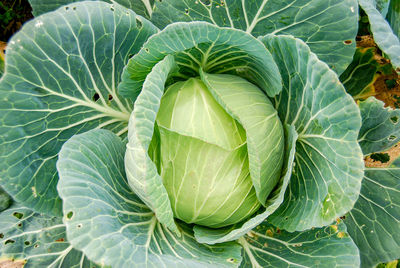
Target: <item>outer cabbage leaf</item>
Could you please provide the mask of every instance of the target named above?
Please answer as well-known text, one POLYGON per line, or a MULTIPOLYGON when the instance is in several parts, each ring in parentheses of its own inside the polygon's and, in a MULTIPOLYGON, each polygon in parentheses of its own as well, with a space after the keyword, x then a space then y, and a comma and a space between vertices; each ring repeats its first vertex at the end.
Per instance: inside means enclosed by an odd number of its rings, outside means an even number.
POLYGON ((373 0, 359 0, 359 4, 368 16, 373 37, 375 42, 379 47, 389 58, 393 66, 399 74, 400 72, 400 42, 397 36, 393 32, 389 24, 376 8, 375 4, 373 0))
POLYGON ((362 118, 362 126, 359 135, 359 142, 365 156, 366 155, 376 152, 381 152, 390 148, 400 141, 400 130, 399 126, 400 116, 400 110, 398 109, 385 108, 383 102, 373 97, 371 97, 364 101, 360 101, 359 106, 362 118))
POLYGON ((173 213, 168 195, 156 166, 148 154, 150 143, 152 139, 154 129, 154 125, 159 107, 161 98, 164 92, 164 85, 170 73, 174 71, 176 65, 172 56, 167 56, 166 58, 155 65, 152 71, 146 78, 141 93, 135 103, 135 108, 130 117, 127 149, 125 156, 125 167, 128 183, 133 190, 141 199, 148 206, 153 210, 159 221, 175 232, 179 233, 173 218, 173 213))
POLYGON ((69 243, 66 238, 66 228, 62 221, 62 217, 52 217, 42 214, 36 213, 27 208, 17 205, 15 205, 0 214, 0 267, 22 267, 23 264, 25 268, 32 267, 66 267, 77 268, 92 267, 94 268, 99 266, 87 259, 81 252, 74 249, 69 243))
POLYGON ((301 39, 307 43, 313 52, 317 54, 320 59, 327 62, 329 66, 339 74, 343 72, 351 61, 355 48, 355 37, 357 33, 358 4, 356 0, 288 0, 284 1, 276 0, 223 0, 213 0, 209 1, 199 0, 165 0, 156 2, 155 9, 151 20, 161 29, 172 22, 183 21, 206 21, 221 26, 240 29, 255 36, 262 36, 270 33, 275 34, 289 34, 301 39))
POLYGON ((391 261, 400 258, 400 157, 389 168, 366 168, 361 190, 360 197, 351 212, 346 215, 345 221, 349 233, 360 250, 361 260, 361 267, 375 267, 378 263, 391 261))
POLYGON ((324 267, 328 268, 333 267, 360 267, 359 253, 357 247, 346 232, 346 226, 342 223, 325 227, 320 229, 314 229, 301 232, 290 233, 286 231, 280 230, 272 225, 265 222, 239 240, 244 249, 244 258, 241 267, 324 267))
POLYGON ((103 2, 82 2, 60 8, 56 11, 41 16, 27 23, 8 43, 5 74, 0 81, 0 159, 0 183, 15 200, 37 211, 60 215, 61 211, 61 201, 56 190, 58 177, 55 165, 60 148, 67 139, 75 134, 95 128, 107 128, 120 135, 126 133, 131 106, 130 102, 120 98, 116 91, 122 70, 130 55, 136 53, 148 37, 157 31, 152 24, 134 13, 116 4, 112 6, 103 2))
MULTIPOLYGON (((152 13, 152 9, 154 4, 154 0, 100 0, 105 2, 112 3, 114 2, 119 4, 134 11, 136 14, 147 17, 150 17, 152 13)), ((38 16, 45 13, 52 11, 64 5, 71 4, 71 3, 83 1, 84 0, 28 0, 33 10, 32 12, 34 16, 38 16)), ((85 0, 88 1, 99 1, 97 0, 85 0)))
POLYGON ((210 73, 225 73, 237 75, 243 77, 257 85, 266 92, 268 96, 273 96, 277 94, 281 91, 281 78, 276 65, 271 55, 259 41, 250 35, 235 29, 222 28, 205 22, 193 22, 189 23, 175 23, 167 27, 162 31, 152 36, 145 44, 139 53, 130 59, 122 75, 122 81, 119 87, 120 94, 134 100, 139 93, 146 77, 150 72, 155 64, 164 58, 166 55, 173 54, 176 62, 180 68, 179 77, 186 79, 199 75, 200 69, 210 73))
POLYGON ((290 231, 299 231, 315 227, 325 226, 349 211, 353 206, 359 195, 364 166, 362 153, 357 140, 358 134, 361 124, 360 112, 352 98, 346 93, 337 76, 326 64, 319 60, 301 40, 292 37, 267 35, 261 39, 272 54, 280 70, 283 80, 283 92, 275 98, 275 106, 283 123, 293 125, 299 135, 296 145, 295 164, 289 187, 285 195, 284 201, 277 211, 268 218, 269 222, 282 229, 290 231))
POLYGON ((177 236, 159 222, 152 211, 132 192, 125 177, 124 164, 125 144, 114 134, 106 130, 93 130, 86 133, 74 136, 63 145, 57 165, 60 175, 58 189, 63 200, 63 206, 68 239, 74 247, 83 251, 89 258, 99 262, 117 267, 235 267, 241 262, 240 252, 242 248, 237 244, 232 242, 211 246, 206 246, 196 242, 190 229, 184 224, 180 225, 181 237, 177 236))
POLYGON ((284 165, 282 169, 282 175, 280 180, 273 191, 269 196, 265 205, 266 208, 261 208, 258 213, 245 222, 239 223, 226 228, 212 229, 196 225, 193 229, 195 234, 196 240, 201 243, 214 244, 238 239, 260 224, 280 206, 283 201, 284 196, 291 177, 293 167, 295 151, 295 145, 298 137, 294 127, 288 125, 284 125, 285 139, 285 147, 284 165))

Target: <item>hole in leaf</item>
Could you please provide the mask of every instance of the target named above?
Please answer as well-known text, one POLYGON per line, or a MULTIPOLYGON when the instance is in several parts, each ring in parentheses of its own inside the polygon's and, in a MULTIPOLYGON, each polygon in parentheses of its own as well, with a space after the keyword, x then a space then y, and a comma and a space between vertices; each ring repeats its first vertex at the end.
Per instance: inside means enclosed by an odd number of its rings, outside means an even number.
POLYGON ((141 29, 143 24, 142 23, 137 17, 136 20, 136 27, 139 29, 141 29))
POLYGON ((99 94, 97 93, 95 93, 92 98, 94 102, 95 101, 96 102, 99 98, 99 94))
POLYGON ((375 154, 371 154, 370 158, 375 161, 378 161, 382 163, 387 163, 390 159, 390 158, 389 154, 385 153, 373 153, 375 154))
POLYGON ((81 228, 82 226, 82 224, 78 224, 77 227, 77 228, 81 228))
POLYGON ((389 136, 388 140, 390 141, 394 141, 397 137, 393 135, 392 135, 390 136, 389 136))
POLYGON ((147 48, 145 48, 145 50, 148 54, 149 53, 149 49, 147 48))
POLYGON ((129 54, 128 57, 129 58, 133 57, 135 55, 133 54, 129 54))
POLYGON ((15 217, 19 219, 22 219, 23 215, 23 214, 18 212, 14 212, 13 215, 15 217))
POLYGON ((77 8, 75 7, 71 8, 75 11, 77 8))
POLYGON ((235 261, 235 259, 233 258, 228 258, 227 261, 231 263, 234 263, 235 261))
POLYGON ((189 14, 189 9, 187 8, 185 8, 185 14, 189 15, 187 14, 189 14))
POLYGON ((73 212, 71 211, 67 213, 67 219, 71 219, 73 215, 73 212))
POLYGON ((29 241, 25 241, 24 243, 27 247, 28 245, 29 247, 30 243, 29 241))
POLYGON ((352 44, 352 40, 346 40, 345 39, 344 44, 348 45, 352 44))
POLYGON ((108 100, 110 100, 110 102, 113 98, 113 97, 110 93, 108 96, 108 100))
POLYGON ((34 248, 38 248, 39 246, 39 244, 35 244, 34 247, 34 248))
POLYGON ((110 10, 113 11, 114 11, 114 7, 111 7, 110 10))
POLYGON ((340 219, 345 220, 346 218, 345 214, 344 216, 340 217, 340 219))
POLYGON ((0 239, 4 238, 4 234, 2 233, 0 233, 0 239))
POLYGON ((6 240, 4 244, 7 245, 7 244, 11 244, 15 243, 15 241, 10 239, 8 240, 6 240))
POLYGON ((398 122, 398 117, 396 116, 394 116, 389 119, 391 120, 393 124, 397 124, 398 122))
POLYGON ((18 227, 22 227, 22 223, 20 223, 19 222, 18 227))
POLYGON ((69 9, 68 5, 66 8, 65 6, 65 10, 69 10, 69 9))

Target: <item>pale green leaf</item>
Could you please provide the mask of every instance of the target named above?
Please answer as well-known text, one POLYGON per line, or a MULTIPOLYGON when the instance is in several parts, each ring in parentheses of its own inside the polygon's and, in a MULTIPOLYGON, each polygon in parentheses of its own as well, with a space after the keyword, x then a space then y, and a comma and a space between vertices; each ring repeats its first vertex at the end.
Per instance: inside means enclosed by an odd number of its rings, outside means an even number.
POLYGON ((114 134, 106 130, 94 130, 72 137, 62 148, 57 165, 60 175, 58 189, 63 200, 63 206, 68 239, 74 247, 83 251, 92 260, 117 267, 236 267, 241 261, 241 247, 233 242, 210 246, 203 245, 196 242, 190 229, 184 224, 179 225, 181 236, 180 238, 159 222, 152 211, 132 192, 125 177, 124 164, 125 144, 114 134))
POLYGON ((243 77, 257 85, 270 96, 274 96, 281 91, 281 79, 275 63, 270 54, 265 48, 262 43, 250 35, 238 30, 223 28, 204 22, 193 22, 189 23, 173 23, 157 34, 153 35, 143 47, 140 52, 130 59, 122 75, 122 81, 119 87, 119 92, 124 96, 129 97, 134 100, 139 93, 146 77, 150 72, 155 64, 170 54, 174 55, 177 64, 180 68, 179 78, 187 79, 191 77, 199 76, 200 69, 210 73, 223 73, 234 74, 243 77))
POLYGON ((158 30, 149 22, 115 3, 113 7, 105 2, 81 2, 41 16, 25 24, 22 28, 10 41, 7 48, 6 67, 5 73, 0 82, 0 164, 0 183, 15 200, 37 211, 60 215, 61 211, 61 203, 56 190, 58 178, 55 165, 58 153, 63 143, 75 134, 95 128, 107 128, 120 135, 125 135, 132 104, 128 101, 121 99, 116 90, 124 66, 130 55, 136 53, 149 36, 158 30))
POLYGON ((358 249, 346 232, 346 226, 342 223, 335 225, 328 226, 323 228, 291 233, 277 228, 272 225, 265 222, 239 240, 244 249, 244 258, 241 267, 255 267, 259 268, 264 267, 316 267, 320 268, 343 267, 351 267, 358 268, 360 264, 358 249))
POLYGON ((201 78, 206 85, 213 96, 226 111, 241 124, 246 131, 246 138, 249 161, 250 176, 257 194, 258 199, 261 204, 265 205, 267 198, 277 183, 280 178, 284 154, 284 137, 282 125, 276 111, 268 98, 260 89, 255 86, 250 86, 247 81, 239 77, 228 75, 223 76, 201 72, 201 78))
POLYGON ((154 212, 158 220, 172 230, 179 233, 173 218, 173 213, 168 195, 155 164, 148 155, 149 146, 152 139, 155 121, 160 104, 161 98, 164 92, 164 85, 169 75, 177 67, 172 56, 167 56, 166 58, 155 65, 151 72, 146 78, 142 90, 135 103, 135 108, 131 115, 129 123, 128 141, 125 157, 125 167, 128 183, 133 190, 154 212))
POLYGON ((398 158, 389 168, 366 168, 361 190, 360 197, 351 212, 346 215, 345 221, 350 235, 360 250, 361 262, 361 267, 375 267, 378 263, 391 261, 400 258, 400 162, 398 158))
POLYGON ((329 66, 339 74, 343 72, 351 61, 355 48, 355 37, 357 33, 358 21, 358 6, 356 0, 288 0, 284 1, 278 0, 212 0, 208 1, 200 0, 165 0, 156 2, 155 10, 151 19, 158 27, 162 28, 173 22, 182 21, 206 21, 221 26, 240 29, 257 37, 269 34, 289 34, 301 39, 307 43, 313 52, 317 54, 320 59, 327 62, 329 66))
POLYGON ((400 141, 400 130, 399 126, 400 116, 400 109, 393 109, 389 107, 385 108, 384 106, 384 102, 378 100, 374 97, 371 97, 366 100, 358 102, 362 118, 362 126, 359 135, 359 142, 365 156, 372 153, 385 151, 400 141))
POLYGON ((27 208, 17 205, 15 205, 0 214, 0 267, 21 267, 17 265, 25 264, 24 268, 33 267, 57 267, 84 268, 89 267, 94 268, 99 266, 89 260, 79 251, 74 249, 67 240, 66 235, 66 228, 62 221, 62 217, 52 217, 42 214, 36 213, 27 208), (15 266, 6 266, 12 264, 13 262, 15 266))
POLYGON ((295 164, 291 180, 282 205, 276 212, 269 217, 268 221, 280 228, 290 231, 299 231, 315 227, 323 227, 350 210, 353 206, 359 195, 364 166, 362 153, 357 140, 359 130, 361 126, 361 119, 359 110, 353 99, 345 91, 337 76, 326 64, 319 60, 301 40, 286 36, 276 36, 268 35, 261 39, 271 52, 279 68, 284 82, 282 93, 275 98, 276 109, 282 121, 287 124, 294 125, 299 136, 296 145, 295 164))
POLYGON ((212 229, 199 226, 194 226, 195 239, 201 243, 213 244, 236 240, 241 237, 260 224, 279 207, 282 202, 292 174, 295 151, 295 146, 297 139, 297 135, 294 126, 284 125, 285 135, 285 148, 284 165, 282 171, 280 180, 267 200, 265 206, 267 207, 259 210, 253 217, 246 221, 226 228, 212 229))

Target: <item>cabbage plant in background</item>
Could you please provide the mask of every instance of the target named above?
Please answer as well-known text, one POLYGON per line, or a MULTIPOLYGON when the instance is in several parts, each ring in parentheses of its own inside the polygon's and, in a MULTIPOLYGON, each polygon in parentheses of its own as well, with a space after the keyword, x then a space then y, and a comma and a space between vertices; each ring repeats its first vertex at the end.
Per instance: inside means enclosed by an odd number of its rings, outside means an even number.
MULTIPOLYGON (((5 192, 1 191, 0 238, 0 265, 17 265, 31 267, 334 267, 371 267, 400 258, 400 161, 395 159, 388 168, 364 168, 364 157, 390 148, 399 142, 399 110, 387 108, 375 98, 354 100, 349 93, 361 78, 360 70, 369 64, 357 60, 355 39, 358 28, 359 6, 356 0, 223 1, 181 0, 146 1, 132 0, 106 1, 30 0, 36 18, 26 24, 8 43, 4 73, 0 81, 0 183, 5 192)), ((374 19, 380 4, 386 5, 389 18, 397 17, 396 1, 359 1, 367 14, 376 43, 388 57, 396 70, 396 55, 385 49, 385 41, 395 45, 398 39, 389 26, 394 20, 374 19), (374 23, 383 23, 395 41, 380 39, 374 23)))

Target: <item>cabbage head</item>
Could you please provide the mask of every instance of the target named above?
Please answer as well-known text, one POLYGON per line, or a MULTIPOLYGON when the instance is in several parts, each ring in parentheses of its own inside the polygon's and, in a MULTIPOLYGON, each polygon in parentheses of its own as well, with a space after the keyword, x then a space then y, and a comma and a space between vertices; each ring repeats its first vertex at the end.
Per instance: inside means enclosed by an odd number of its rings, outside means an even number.
MULTIPOLYGON (((215 228, 229 225, 242 221, 254 213, 261 205, 257 198, 250 175, 246 132, 236 115, 230 115, 216 100, 203 82, 198 78, 191 78, 183 82, 178 82, 170 86, 162 97, 159 111, 156 120, 158 133, 153 136, 153 161, 155 160, 167 191, 175 217, 189 223, 194 223, 215 228)), ((265 118, 254 118, 251 123, 259 125, 262 136, 257 147, 263 147, 267 151, 269 160, 266 164, 266 184, 268 188, 267 197, 279 180, 283 159, 284 134, 281 123, 276 111, 267 97, 260 94, 260 98, 254 108, 265 114, 265 118)), ((238 92, 235 96, 235 102, 244 102, 249 91, 261 91, 256 86, 239 77, 221 74, 215 77, 226 84, 226 89, 238 92)))

